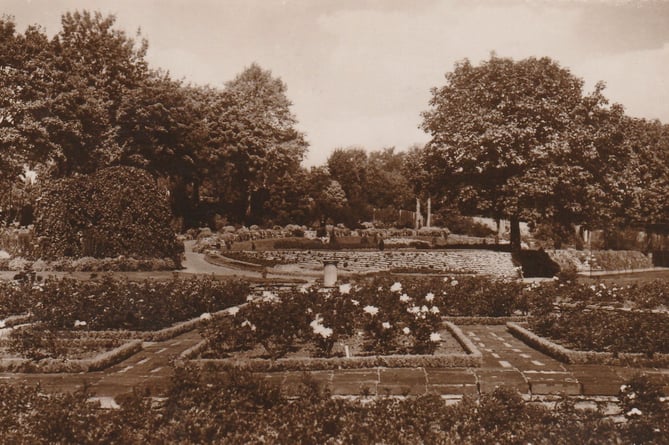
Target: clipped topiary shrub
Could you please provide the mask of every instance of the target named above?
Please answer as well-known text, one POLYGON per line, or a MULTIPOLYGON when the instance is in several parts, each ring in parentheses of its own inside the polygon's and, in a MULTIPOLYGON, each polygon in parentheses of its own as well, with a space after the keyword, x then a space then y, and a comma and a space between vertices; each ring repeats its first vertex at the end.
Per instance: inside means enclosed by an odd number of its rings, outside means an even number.
POLYGON ((40 245, 40 255, 45 258, 72 257, 86 257, 103 258, 123 255, 140 259, 153 258, 176 258, 183 250, 169 224, 171 216, 165 194, 146 171, 130 167, 111 167, 96 172, 90 175, 58 180, 46 187, 38 201, 35 229, 40 245))

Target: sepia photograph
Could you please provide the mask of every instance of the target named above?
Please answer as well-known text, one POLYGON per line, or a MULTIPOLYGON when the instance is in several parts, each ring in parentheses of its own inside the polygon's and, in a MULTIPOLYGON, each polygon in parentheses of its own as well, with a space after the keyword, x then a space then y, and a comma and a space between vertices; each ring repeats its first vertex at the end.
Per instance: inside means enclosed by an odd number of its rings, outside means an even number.
POLYGON ((550 445, 669 444, 669 0, 0 0, 0 444, 411 444, 550 445))

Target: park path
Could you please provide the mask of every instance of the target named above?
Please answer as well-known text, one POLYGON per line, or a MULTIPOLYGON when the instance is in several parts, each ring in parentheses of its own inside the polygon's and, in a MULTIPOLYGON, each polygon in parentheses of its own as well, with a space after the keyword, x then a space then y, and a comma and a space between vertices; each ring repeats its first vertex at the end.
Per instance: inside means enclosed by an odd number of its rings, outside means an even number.
MULTIPOLYGON (((514 388, 524 394, 535 396, 561 394, 591 396, 616 396, 621 385, 636 373, 643 373, 669 389, 669 369, 639 369, 593 365, 569 365, 561 363, 531 348, 511 335, 503 325, 460 326, 483 354, 483 365, 479 368, 394 368, 346 369, 309 372, 313 379, 322 384, 334 395, 418 395, 430 393, 459 397, 463 395, 488 393, 501 385, 514 388)), ((171 360, 201 340, 200 334, 194 330, 165 341, 144 343, 144 349, 131 357, 102 371, 72 374, 40 374, 0 373, 0 382, 38 384, 47 392, 70 392, 87 386, 91 395, 112 406, 114 397, 131 392, 134 387, 149 389, 151 395, 158 397, 165 395, 173 375, 171 360)), ((288 395, 298 394, 304 373, 300 371, 261 373, 270 381, 279 383, 288 395)))

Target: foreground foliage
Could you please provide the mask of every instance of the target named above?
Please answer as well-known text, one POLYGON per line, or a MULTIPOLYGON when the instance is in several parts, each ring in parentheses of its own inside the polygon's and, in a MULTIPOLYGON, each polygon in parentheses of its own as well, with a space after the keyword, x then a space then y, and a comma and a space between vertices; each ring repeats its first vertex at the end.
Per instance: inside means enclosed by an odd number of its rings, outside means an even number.
POLYGON ((598 411, 576 409, 570 399, 559 400, 552 408, 524 401, 518 393, 502 387, 479 398, 467 397, 459 404, 449 406, 438 396, 429 395, 406 399, 386 398, 354 400, 333 399, 306 376, 297 389, 299 398, 287 398, 279 387, 252 375, 235 372, 210 377, 190 369, 178 369, 165 401, 157 408, 139 391, 121 398, 119 410, 102 410, 94 403, 88 402, 86 393, 46 396, 37 387, 0 385, 0 434, 7 443, 51 444, 170 443, 229 443, 233 444, 264 443, 286 444, 309 443, 497 444, 568 444, 577 443, 600 444, 640 443, 659 444, 666 443, 669 408, 661 400, 658 388, 643 378, 636 378, 621 388, 620 403, 626 422, 616 424, 598 411))

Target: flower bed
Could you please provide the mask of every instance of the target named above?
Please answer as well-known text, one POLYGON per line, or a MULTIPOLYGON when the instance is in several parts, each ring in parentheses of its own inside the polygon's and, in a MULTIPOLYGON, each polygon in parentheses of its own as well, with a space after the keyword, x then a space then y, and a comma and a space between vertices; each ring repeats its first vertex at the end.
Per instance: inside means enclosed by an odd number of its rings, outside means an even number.
POLYGON ((6 331, 2 344, 5 349, 4 369, 34 369, 42 372, 81 371, 100 368, 121 359, 141 348, 142 341, 161 341, 193 329, 203 320, 200 314, 208 314, 244 301, 249 290, 248 284, 237 281, 216 281, 209 279, 172 280, 167 282, 146 281, 137 283, 105 276, 101 280, 81 281, 70 279, 50 279, 43 283, 16 285, 9 286, 12 297, 27 302, 32 313, 21 321, 30 323, 6 331), (7 358, 8 352, 15 356, 7 358))
POLYGON ((41 259, 35 260, 31 260, 21 257, 0 259, 0 270, 6 270, 20 272, 24 271, 28 269, 36 272, 51 271, 78 272, 102 272, 135 271, 162 271, 180 269, 180 263, 170 258, 138 259, 130 257, 120 256, 113 258, 95 258, 91 257, 73 258, 62 258, 55 260, 46 261, 41 259))
POLYGON ((480 354, 469 340, 460 334, 458 328, 449 323, 443 323, 442 315, 509 315, 523 303, 519 299, 521 284, 464 277, 462 283, 456 279, 409 279, 401 283, 378 277, 323 292, 309 287, 275 294, 266 291, 263 297, 228 311, 227 316, 216 317, 203 328, 204 342, 186 356, 225 360, 218 365, 263 369, 329 369, 333 367, 406 366, 480 366, 480 354), (447 338, 454 348, 449 350, 447 338))
POLYGON ((343 338, 335 347, 335 353, 328 357, 319 357, 313 345, 306 343, 297 344, 295 348, 284 357, 270 360, 262 346, 257 346, 251 350, 227 353, 228 358, 206 358, 212 355, 208 342, 204 340, 181 355, 180 360, 188 360, 208 370, 217 370, 233 368, 255 372, 286 371, 303 371, 384 367, 398 368, 403 367, 481 367, 482 355, 456 325, 446 322, 438 334, 439 344, 433 354, 395 354, 379 355, 366 353, 362 348, 361 339, 353 337, 343 338))
POLYGON ((638 367, 638 366, 647 367, 665 367, 669 366, 669 354, 663 353, 649 355, 645 353, 630 353, 626 352, 616 353, 612 352, 573 350, 555 342, 550 339, 537 335, 536 333, 517 323, 509 322, 506 326, 512 334, 534 348, 556 359, 566 363, 581 364, 599 364, 616 365, 638 367))

